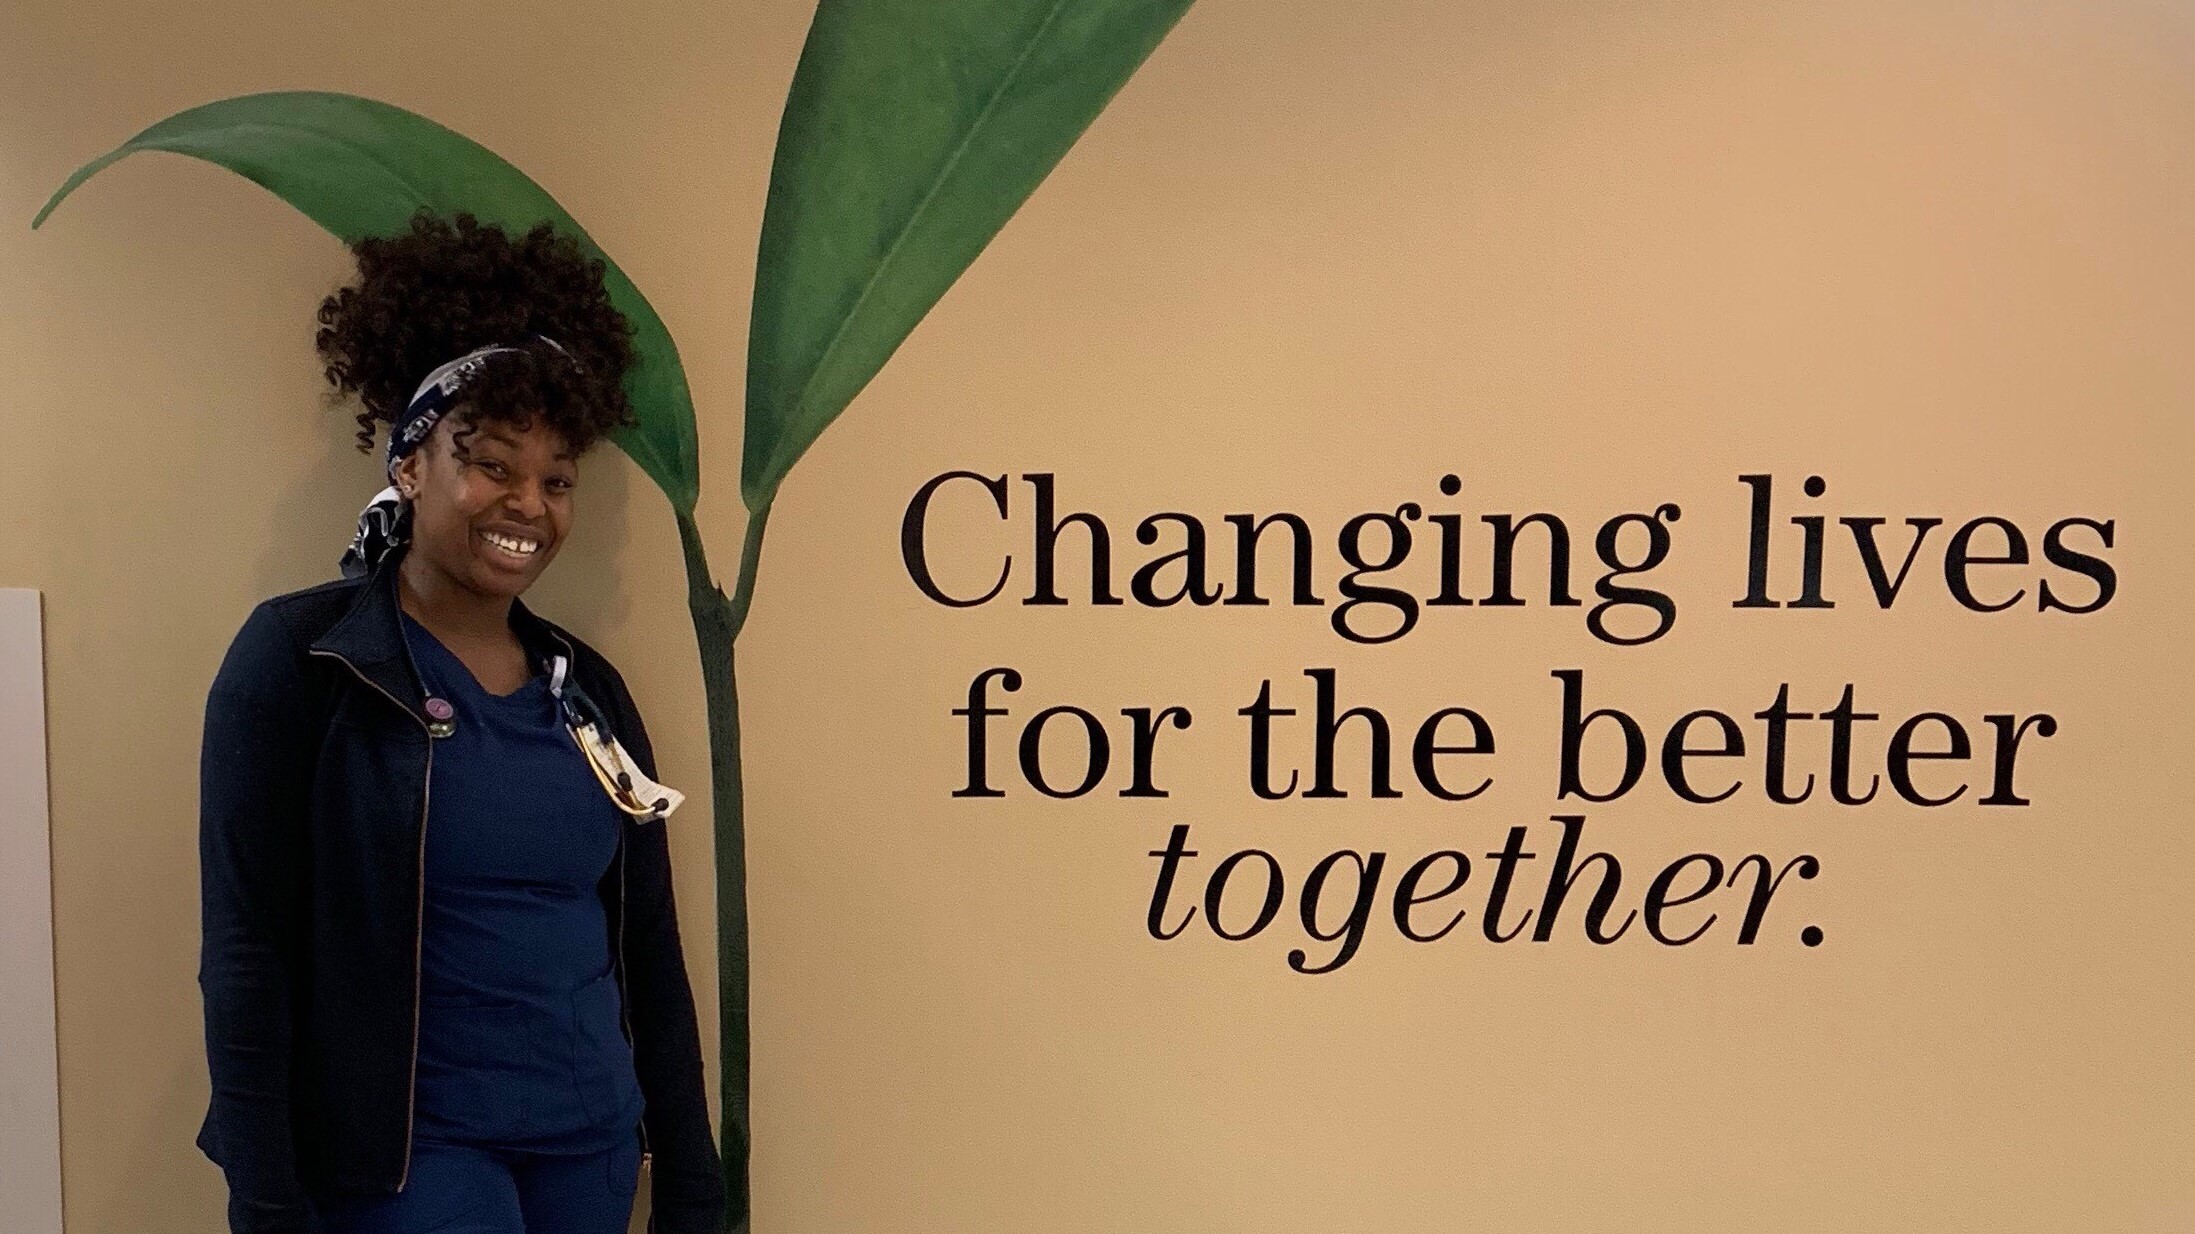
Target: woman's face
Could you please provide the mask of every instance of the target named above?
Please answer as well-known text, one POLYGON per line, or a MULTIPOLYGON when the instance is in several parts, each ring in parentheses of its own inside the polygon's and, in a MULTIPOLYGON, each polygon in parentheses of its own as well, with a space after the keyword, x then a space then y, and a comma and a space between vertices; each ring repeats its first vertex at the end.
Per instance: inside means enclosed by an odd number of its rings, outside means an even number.
POLYGON ((485 596, 517 596, 531 585, 558 552, 570 526, 578 463, 563 434, 535 415, 524 428, 504 421, 480 419, 466 438, 466 459, 454 450, 455 436, 467 428, 454 410, 437 424, 425 443, 397 463, 396 483, 410 492, 412 508, 411 553, 422 556, 458 584, 485 596))

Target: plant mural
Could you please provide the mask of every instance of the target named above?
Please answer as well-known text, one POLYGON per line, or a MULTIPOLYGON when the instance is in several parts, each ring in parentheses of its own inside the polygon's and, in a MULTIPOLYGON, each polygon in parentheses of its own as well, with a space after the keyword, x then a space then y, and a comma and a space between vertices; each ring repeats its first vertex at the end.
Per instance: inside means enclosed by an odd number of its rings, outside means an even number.
POLYGON ((640 360, 627 380, 638 422, 611 437, 667 496, 679 531, 704 682, 712 766, 718 931, 722 1153, 727 1185, 726 1229, 748 1230, 750 1130, 746 874, 735 645, 752 601, 764 532, 777 490, 791 469, 1010 218, 1188 9, 1192 0, 821 0, 789 90, 773 161, 760 240, 749 337, 741 489, 748 517, 732 594, 716 585, 694 517, 701 492, 696 414, 674 339, 641 292, 544 188, 479 143, 403 108, 354 95, 284 90, 222 99, 169 116, 75 171, 35 216, 35 229, 73 189, 104 167, 140 149, 183 153, 226 168, 267 188, 344 242, 400 232, 416 208, 468 212, 517 233, 548 219, 603 262, 610 298, 633 323, 640 360))

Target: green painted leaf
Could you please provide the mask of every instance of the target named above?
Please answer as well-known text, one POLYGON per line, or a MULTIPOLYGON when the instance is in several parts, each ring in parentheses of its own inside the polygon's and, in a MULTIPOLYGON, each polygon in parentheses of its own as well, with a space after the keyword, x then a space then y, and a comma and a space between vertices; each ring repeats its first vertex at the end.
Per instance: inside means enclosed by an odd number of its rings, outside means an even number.
POLYGON ((37 213, 34 228, 76 187, 104 167, 137 150, 159 150, 188 155, 219 165, 267 188, 348 244, 369 236, 402 232, 416 208, 424 204, 446 215, 462 209, 517 234, 546 218, 606 263, 605 282, 612 301, 632 322, 640 358, 626 384, 639 424, 611 436, 661 487, 677 512, 690 513, 699 497, 698 451, 692 399, 675 345, 662 321, 628 277, 546 191, 498 155, 453 130, 399 107, 356 96, 318 91, 279 91, 228 98, 184 111, 159 122, 77 170, 37 213))
POLYGON ((761 508, 799 457, 848 404, 1039 184, 1187 9, 1192 0, 822 0, 793 80, 780 130, 760 245, 751 328, 741 492, 749 509, 761 508))

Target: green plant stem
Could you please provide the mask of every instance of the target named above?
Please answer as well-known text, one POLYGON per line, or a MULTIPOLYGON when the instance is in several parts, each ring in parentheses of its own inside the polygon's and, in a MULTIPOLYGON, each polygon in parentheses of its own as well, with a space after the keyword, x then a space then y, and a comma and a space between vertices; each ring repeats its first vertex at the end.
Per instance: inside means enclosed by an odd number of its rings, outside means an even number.
POLYGON ((713 582, 701 537, 690 513, 678 513, 677 520, 688 577, 689 603, 699 644, 711 751, 718 931, 721 1106, 719 1142, 726 1188, 725 1231, 746 1234, 750 1226, 749 1161, 751 1144, 750 1119, 749 981, 746 860, 739 713, 733 648, 750 606, 769 505, 765 504, 750 514, 734 594, 729 597, 713 582))

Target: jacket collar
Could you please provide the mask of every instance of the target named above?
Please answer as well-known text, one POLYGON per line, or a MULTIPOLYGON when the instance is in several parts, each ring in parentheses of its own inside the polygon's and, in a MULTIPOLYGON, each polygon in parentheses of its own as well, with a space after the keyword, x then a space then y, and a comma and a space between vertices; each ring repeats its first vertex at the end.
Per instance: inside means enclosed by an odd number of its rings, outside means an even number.
MULTIPOLYGON (((310 648, 342 659, 361 675, 416 714, 424 710, 425 692, 403 636, 397 587, 397 567, 409 546, 400 546, 384 555, 367 577, 346 611, 310 648)), ((511 624, 530 653, 541 658, 561 652, 567 659, 569 672, 579 673, 578 657, 571 644, 553 625, 532 612, 520 598, 512 598, 511 624)))

